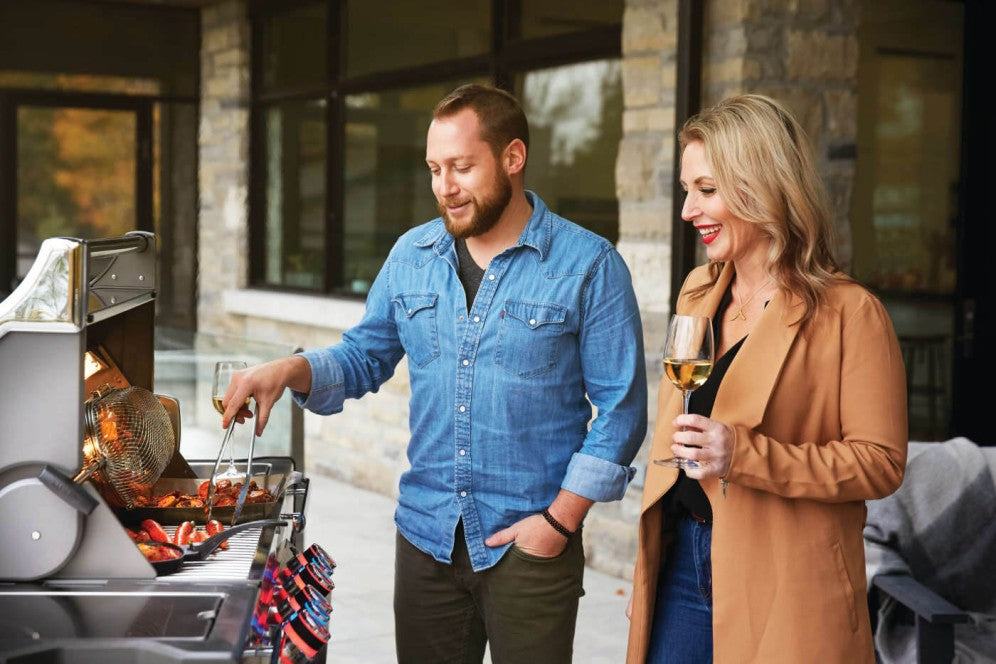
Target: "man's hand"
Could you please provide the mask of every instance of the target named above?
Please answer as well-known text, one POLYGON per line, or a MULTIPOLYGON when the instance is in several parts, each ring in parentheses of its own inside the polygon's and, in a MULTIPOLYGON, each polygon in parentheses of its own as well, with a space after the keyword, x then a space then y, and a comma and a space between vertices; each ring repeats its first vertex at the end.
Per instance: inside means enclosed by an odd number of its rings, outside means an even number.
POLYGON ((222 403, 225 408, 222 423, 223 428, 227 428, 233 417, 240 423, 253 416, 248 403, 250 397, 256 401, 257 409, 256 435, 261 435, 266 425, 274 403, 280 398, 287 387, 299 392, 308 393, 311 387, 311 372, 310 365, 306 359, 298 355, 294 355, 251 367, 234 373, 222 403))
MULTIPOLYGON (((550 525, 542 514, 536 514, 525 518, 485 540, 487 546, 495 547, 514 542, 519 549, 529 554, 541 557, 553 557, 560 554, 566 547, 567 539, 550 525)), ((572 532, 577 531, 594 502, 562 488, 548 510, 560 524, 572 532)))
POLYGON ((536 514, 522 519, 511 526, 496 533, 484 541, 487 546, 495 547, 514 542, 517 547, 524 552, 538 557, 551 558, 556 556, 563 552, 566 547, 568 540, 550 526, 542 515, 536 514))

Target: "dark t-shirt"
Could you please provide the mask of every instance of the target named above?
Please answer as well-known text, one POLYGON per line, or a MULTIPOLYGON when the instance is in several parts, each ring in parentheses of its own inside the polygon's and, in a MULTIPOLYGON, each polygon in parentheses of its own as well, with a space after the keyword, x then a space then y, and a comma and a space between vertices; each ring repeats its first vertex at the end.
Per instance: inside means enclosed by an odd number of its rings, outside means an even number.
POLYGON ((473 259, 468 250, 464 239, 456 239, 455 243, 458 260, 458 276, 464 288, 467 300, 466 302, 467 310, 470 311, 484 275, 485 269, 479 266, 473 259))

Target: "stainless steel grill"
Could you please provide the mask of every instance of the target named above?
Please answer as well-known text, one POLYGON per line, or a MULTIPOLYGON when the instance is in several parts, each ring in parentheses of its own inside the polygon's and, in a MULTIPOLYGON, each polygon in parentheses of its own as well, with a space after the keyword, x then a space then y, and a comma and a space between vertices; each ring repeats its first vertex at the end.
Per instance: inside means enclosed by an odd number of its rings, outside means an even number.
MULTIPOLYGON (((235 581, 248 579, 259 548, 263 532, 261 528, 252 528, 232 536, 228 541, 228 549, 219 549, 202 561, 186 561, 180 571, 157 579, 157 582, 179 582, 209 580, 214 581, 235 581)), ((164 526, 171 539, 178 526, 164 526)))
MULTIPOLYGON (((47 239, 31 271, 15 292, 0 305, 0 509, 0 661, 171 661, 226 662, 259 659, 269 644, 253 617, 263 608, 264 573, 274 573, 287 558, 290 543, 301 547, 308 482, 287 456, 261 459, 251 465, 273 469, 285 479, 264 516, 286 518, 289 526, 246 529, 228 540, 228 546, 200 561, 184 561, 179 571, 159 577, 124 529, 128 510, 110 504, 91 484, 75 485, 70 478, 81 465, 85 401, 95 382, 153 390, 155 294, 155 238, 150 233, 132 233, 116 240, 47 239)), ((206 479, 211 461, 189 462, 176 452, 163 473, 164 478, 206 479)), ((179 404, 174 400, 170 424, 179 441, 179 404)), ((171 536, 180 520, 162 524, 171 536)))

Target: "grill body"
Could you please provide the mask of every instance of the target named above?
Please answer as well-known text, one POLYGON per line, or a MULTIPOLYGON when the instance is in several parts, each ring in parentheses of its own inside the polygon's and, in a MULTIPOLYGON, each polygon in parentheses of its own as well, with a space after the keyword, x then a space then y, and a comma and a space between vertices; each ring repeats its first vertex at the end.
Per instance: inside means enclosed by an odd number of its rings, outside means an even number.
MULTIPOLYGON (((159 578, 126 532, 119 505, 110 506, 91 484, 75 485, 71 479, 83 462, 84 410, 88 395, 100 386, 153 388, 155 294, 155 237, 139 231, 111 240, 46 239, 32 269, 14 293, 0 303, 0 661, 102 662, 261 661, 270 657, 269 635, 254 623, 267 575, 290 559, 292 546, 301 549, 308 481, 288 456, 254 460, 253 471, 262 477, 281 476, 280 492, 266 517, 286 518, 287 526, 247 530, 232 537, 227 548, 201 561, 187 561, 179 572, 159 578)), ((214 460, 186 461, 176 451, 163 477, 207 478, 214 460)), ((178 409, 171 423, 179 440, 178 409)))

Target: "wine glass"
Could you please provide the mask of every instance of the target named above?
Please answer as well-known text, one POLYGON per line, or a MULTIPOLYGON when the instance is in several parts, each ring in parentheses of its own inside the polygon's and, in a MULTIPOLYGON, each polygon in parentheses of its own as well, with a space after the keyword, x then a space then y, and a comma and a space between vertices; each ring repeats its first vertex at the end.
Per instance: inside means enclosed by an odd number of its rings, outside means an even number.
MULTIPOLYGON (((212 403, 216 411, 223 415, 225 410, 222 402, 230 384, 234 372, 246 369, 248 365, 243 361, 220 361, 215 364, 212 387, 212 403)), ((226 432, 225 441, 229 446, 230 455, 229 466, 225 471, 215 476, 214 480, 227 479, 231 480, 240 479, 245 475, 236 468, 234 457, 234 445, 231 441, 231 431, 226 432)), ((236 421, 234 417, 229 428, 233 428, 236 421)), ((245 403, 249 404, 249 398, 245 403)))
MULTIPOLYGON (((691 392, 705 383, 711 373, 714 357, 714 346, 711 319, 707 317, 675 315, 671 318, 663 353, 664 372, 672 383, 683 393, 683 413, 687 414, 691 392)), ((699 463, 693 460, 675 456, 667 459, 654 459, 655 464, 682 469, 695 469, 701 467, 699 463)))

